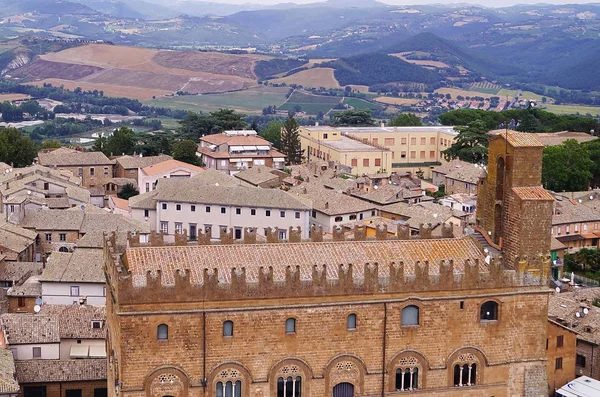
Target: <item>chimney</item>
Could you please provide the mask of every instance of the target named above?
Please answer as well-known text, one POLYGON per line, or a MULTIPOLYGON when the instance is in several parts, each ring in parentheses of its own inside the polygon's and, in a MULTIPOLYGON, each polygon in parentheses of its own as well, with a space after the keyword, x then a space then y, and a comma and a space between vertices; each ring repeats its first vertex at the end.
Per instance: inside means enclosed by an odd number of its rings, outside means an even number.
POLYGON ((325 204, 325 209, 329 209, 329 204, 327 201, 325 204))
POLYGON ((380 126, 381 128, 385 128, 385 123, 383 122, 381 122, 380 126))
POLYGON ((319 121, 315 122, 315 126, 318 127, 319 126, 319 122, 317 122, 319 121))

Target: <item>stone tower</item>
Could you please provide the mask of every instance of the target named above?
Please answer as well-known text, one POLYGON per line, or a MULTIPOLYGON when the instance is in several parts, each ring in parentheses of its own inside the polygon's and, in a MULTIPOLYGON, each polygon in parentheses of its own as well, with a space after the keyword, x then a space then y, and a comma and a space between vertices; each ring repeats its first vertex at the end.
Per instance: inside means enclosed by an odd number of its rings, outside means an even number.
POLYGON ((487 178, 480 181, 478 192, 477 223, 480 228, 491 237, 492 241, 500 246, 508 263, 516 265, 517 259, 521 257, 535 258, 541 253, 546 254, 550 250, 552 210, 554 199, 541 185, 543 144, 532 133, 509 132, 492 133, 489 143, 489 154, 487 178))

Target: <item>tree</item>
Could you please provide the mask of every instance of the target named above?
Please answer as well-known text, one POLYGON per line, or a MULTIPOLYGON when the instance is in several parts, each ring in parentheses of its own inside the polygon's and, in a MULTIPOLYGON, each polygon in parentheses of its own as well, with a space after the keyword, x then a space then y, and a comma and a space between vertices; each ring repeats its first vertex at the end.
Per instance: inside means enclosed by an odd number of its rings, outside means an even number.
POLYGON ((286 165, 294 165, 302 163, 303 157, 303 151, 301 148, 301 143, 299 131, 299 125, 292 114, 290 115, 284 124, 281 133, 281 140, 280 149, 286 156, 286 165))
POLYGON ((197 144, 190 140, 184 140, 176 142, 173 146, 173 158, 186 163, 195 165, 200 166, 202 165, 200 159, 196 154, 197 148, 197 144))
POLYGON ((15 167, 23 167, 31 165, 37 153, 35 146, 32 140, 23 134, 16 128, 6 128, 4 129, 0 129, 0 160, 15 167))
POLYGON ((375 121, 372 117, 371 113, 369 109, 354 109, 336 113, 334 116, 336 124, 342 126, 370 126, 374 125, 375 121))
POLYGON ((126 127, 121 127, 113 132, 112 136, 107 138, 105 147, 103 151, 107 156, 114 155, 128 154, 132 154, 135 150, 137 142, 137 137, 134 131, 126 127))
POLYGON ((594 162, 590 158, 590 154, 586 147, 575 140, 569 139, 564 142, 560 145, 552 146, 544 148, 543 155, 542 182, 545 188, 554 191, 581 191, 587 189, 591 180, 595 166, 594 162))
POLYGON ((482 120, 476 120, 471 122, 466 126, 454 127, 458 134, 453 144, 447 149, 442 152, 445 158, 449 161, 457 158, 463 161, 474 163, 487 163, 488 141, 488 129, 482 120))
POLYGON ((261 131, 260 135, 265 139, 271 142, 275 148, 280 149, 281 147, 281 131, 284 125, 284 123, 277 121, 271 121, 266 128, 261 131))
POLYGON ((94 143, 92 146, 91 151, 100 152, 105 152, 107 143, 107 139, 105 136, 101 135, 94 141, 94 143))
POLYGON ((185 119, 180 121, 180 127, 179 132, 183 138, 195 140, 203 136, 211 134, 220 133, 227 130, 241 130, 247 127, 246 123, 243 119, 247 116, 230 109, 221 109, 218 111, 212 112, 207 115, 190 112, 185 119))
POLYGON ((410 113, 405 113, 399 115, 392 120, 389 125, 392 126, 422 126, 423 124, 420 118, 414 114, 410 113))
POLYGON ((127 183, 129 184, 124 185, 120 192, 118 192, 117 196, 122 199, 128 200, 131 197, 138 195, 139 193, 138 191, 132 183, 127 183))
POLYGON ((53 140, 46 140, 42 143, 41 148, 41 149, 60 148, 61 146, 61 142, 55 139, 53 140))

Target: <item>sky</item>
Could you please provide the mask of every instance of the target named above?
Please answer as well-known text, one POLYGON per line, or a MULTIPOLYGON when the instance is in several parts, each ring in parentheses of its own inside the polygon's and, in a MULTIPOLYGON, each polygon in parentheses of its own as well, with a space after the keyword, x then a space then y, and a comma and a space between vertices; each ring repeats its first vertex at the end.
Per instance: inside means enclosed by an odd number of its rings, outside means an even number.
MULTIPOLYGON (((547 0, 543 1, 537 0, 378 0, 384 3, 399 5, 411 5, 434 4, 447 4, 466 3, 482 5, 490 7, 497 7, 510 6, 518 4, 534 4, 538 3, 553 4, 575 4, 600 3, 600 0, 547 0)), ((238 4, 250 3, 261 4, 269 4, 269 5, 288 2, 293 2, 299 4, 303 4, 315 2, 315 0, 205 0, 208 1, 225 3, 238 4)), ((325 0, 316 0, 320 2, 325 0)))

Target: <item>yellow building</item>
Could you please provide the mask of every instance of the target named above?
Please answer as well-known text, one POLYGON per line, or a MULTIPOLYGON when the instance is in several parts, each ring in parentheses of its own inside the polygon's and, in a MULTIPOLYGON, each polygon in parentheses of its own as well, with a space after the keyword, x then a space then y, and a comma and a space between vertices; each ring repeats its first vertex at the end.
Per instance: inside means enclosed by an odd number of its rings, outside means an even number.
POLYGON ((362 140, 333 127, 323 126, 316 126, 312 127, 300 127, 301 146, 308 161, 319 159, 327 161, 335 161, 339 163, 352 168, 352 175, 372 174, 379 172, 389 172, 391 168, 392 153, 389 149, 380 145, 370 143, 362 140))
POLYGON ((425 178, 432 178, 432 169, 446 162, 441 152, 451 146, 457 134, 453 127, 444 126, 422 127, 386 127, 382 125, 378 127, 335 127, 319 126, 301 127, 302 146, 308 159, 316 157, 326 160, 334 160, 357 169, 357 174, 381 171, 392 172, 410 172, 414 175, 417 171, 422 170, 425 178), (353 146, 353 151, 343 150, 345 146, 353 146), (346 142, 362 143, 366 146, 352 144, 346 144, 346 142), (373 163, 382 164, 378 166, 373 163))

